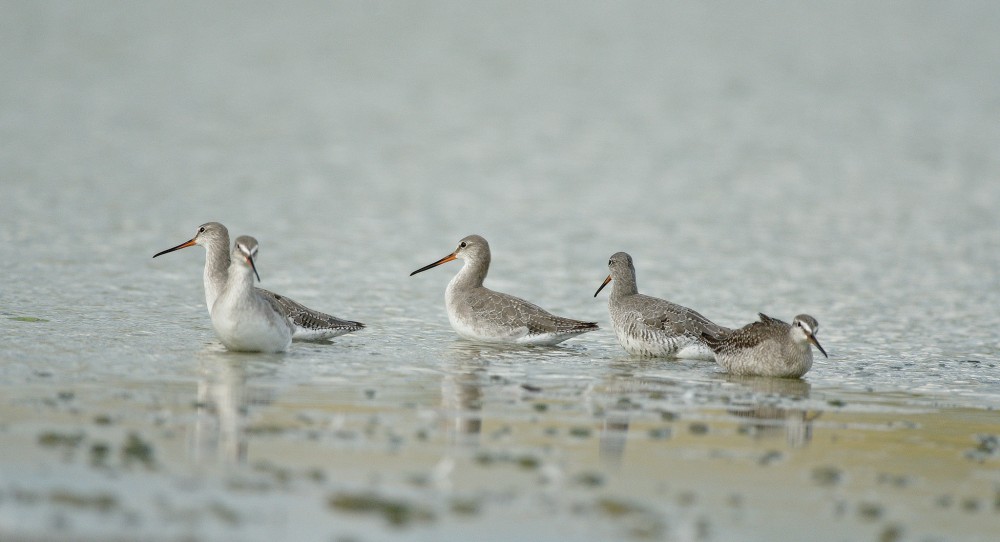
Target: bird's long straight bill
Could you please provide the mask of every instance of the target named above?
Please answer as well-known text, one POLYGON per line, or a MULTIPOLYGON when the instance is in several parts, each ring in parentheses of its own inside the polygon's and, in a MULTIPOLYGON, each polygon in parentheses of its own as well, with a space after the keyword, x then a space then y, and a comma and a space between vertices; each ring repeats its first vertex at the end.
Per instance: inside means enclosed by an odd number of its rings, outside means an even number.
POLYGON ((602 291, 604 287, 612 281, 612 277, 613 276, 609 275, 608 276, 597 290, 594 295, 595 298, 601 291, 602 291))
POLYGON ((162 251, 154 255, 153 258, 157 257, 161 255, 169 253, 174 251, 192 246, 194 246, 196 243, 195 239, 191 239, 191 240, 171 248, 162 251))
POLYGON ((246 256, 246 260, 247 262, 250 266, 254 273, 256 277, 258 282, 261 282, 261 280, 258 272, 257 272, 255 264, 253 258, 250 256, 246 256))
POLYGON ((419 273, 440 265, 454 260, 456 259, 456 255, 457 254, 453 253, 435 262, 421 268, 412 272, 409 276, 412 276, 419 273))
POLYGON ((829 357, 814 335, 809 335, 808 338, 811 343, 816 346, 823 355, 827 358, 829 357))

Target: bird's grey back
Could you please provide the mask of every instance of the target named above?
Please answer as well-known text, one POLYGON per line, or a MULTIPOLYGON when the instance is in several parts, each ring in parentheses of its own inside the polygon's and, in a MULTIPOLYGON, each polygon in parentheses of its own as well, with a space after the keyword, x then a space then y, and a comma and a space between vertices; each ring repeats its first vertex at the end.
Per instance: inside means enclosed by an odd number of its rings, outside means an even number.
POLYGON ((505 327, 526 326, 530 334, 581 332, 599 328, 595 322, 588 322, 557 316, 528 301, 483 287, 480 287, 465 293, 464 300, 457 308, 461 311, 464 305, 474 318, 486 320, 505 327))
POLYGON ((703 335, 704 340, 713 351, 720 353, 752 349, 764 342, 773 339, 779 340, 787 335, 791 326, 787 323, 759 312, 759 321, 753 322, 735 330, 731 330, 715 336, 703 335))
POLYGON ((661 330, 671 335, 686 335, 699 338, 703 333, 713 337, 718 337, 732 330, 716 324, 696 311, 680 305, 661 299, 640 294, 634 294, 617 299, 610 310, 622 313, 629 312, 637 312, 642 315, 644 324, 652 329, 661 330))
POLYGON ((272 304, 278 312, 286 316, 295 326, 311 330, 334 329, 343 329, 358 330, 366 326, 360 322, 345 320, 309 308, 289 298, 257 287, 258 292, 272 304))

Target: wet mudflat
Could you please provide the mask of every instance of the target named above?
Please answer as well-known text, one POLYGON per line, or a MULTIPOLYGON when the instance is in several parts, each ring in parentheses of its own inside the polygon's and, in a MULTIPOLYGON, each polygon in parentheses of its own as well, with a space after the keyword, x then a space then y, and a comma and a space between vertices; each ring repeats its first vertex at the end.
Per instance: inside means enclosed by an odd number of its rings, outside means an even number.
POLYGON ((945 396, 905 394, 883 395, 821 388, 806 381, 725 377, 706 364, 621 360, 604 367, 589 364, 585 347, 541 348, 510 352, 455 341, 438 363, 371 368, 330 364, 306 382, 292 365, 304 360, 234 355, 212 346, 197 354, 196 371, 165 382, 84 383, 64 392, 47 385, 53 376, 37 375, 22 386, 5 387, 0 434, 4 442, 4 485, 0 490, 0 505, 8 535, 29 539, 63 535, 75 538, 271 538, 278 536, 343 540, 460 538, 605 539, 705 540, 790 538, 901 540, 988 539, 1000 513, 1000 448, 994 411, 962 405, 945 396))

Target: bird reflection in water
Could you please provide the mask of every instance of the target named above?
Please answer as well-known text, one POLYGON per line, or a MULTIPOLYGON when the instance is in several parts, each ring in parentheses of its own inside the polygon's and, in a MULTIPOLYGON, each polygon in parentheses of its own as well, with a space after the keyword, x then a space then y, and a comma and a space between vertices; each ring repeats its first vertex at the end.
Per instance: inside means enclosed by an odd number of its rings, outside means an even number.
MULTIPOLYGON (((686 388, 678 381, 648 376, 637 376, 632 372, 641 367, 632 359, 624 359, 609 365, 616 373, 608 377, 599 388, 590 390, 588 394, 591 411, 603 412, 599 441, 599 455, 602 465, 606 468, 616 469, 622 466, 627 444, 632 412, 641 407, 637 402, 648 396, 680 396, 686 392, 686 388)), ((668 363, 681 363, 673 361, 668 363)))
POLYGON ((734 397, 727 409, 728 413, 744 420, 739 425, 749 434, 757 438, 771 438, 784 436, 790 448, 803 448, 811 441, 813 421, 821 415, 821 411, 812 411, 802 408, 792 408, 788 406, 789 401, 803 401, 809 397, 810 387, 808 382, 798 379, 729 375, 726 375, 726 380, 750 392, 749 396, 734 397))
POLYGON ((810 384, 800 379, 719 375, 729 386, 722 386, 713 378, 709 380, 673 379, 648 376, 636 376, 632 371, 636 368, 628 362, 612 365, 618 372, 605 380, 601 386, 588 392, 592 410, 603 412, 599 451, 602 464, 606 467, 616 468, 621 466, 625 454, 632 411, 639 407, 630 397, 647 398, 651 396, 682 398, 700 396, 711 404, 720 401, 726 403, 726 413, 738 418, 741 432, 757 439, 784 438, 790 448, 802 448, 812 440, 813 421, 820 416, 822 412, 794 407, 809 398, 810 384))
MULTIPOLYGON (((249 407, 270 404, 274 397, 271 389, 248 387, 248 367, 266 367, 268 373, 274 369, 258 364, 270 362, 267 356, 211 352, 201 359, 195 404, 195 422, 188 434, 189 457, 197 464, 246 464, 248 444, 246 428, 249 407)), ((277 360, 281 356, 272 356, 277 360)))
POLYGON ((482 406, 484 381, 488 378, 486 369, 489 355, 498 351, 497 349, 463 341, 453 343, 448 352, 448 364, 441 382, 441 399, 442 413, 450 444, 473 447, 478 446, 482 427, 482 406))

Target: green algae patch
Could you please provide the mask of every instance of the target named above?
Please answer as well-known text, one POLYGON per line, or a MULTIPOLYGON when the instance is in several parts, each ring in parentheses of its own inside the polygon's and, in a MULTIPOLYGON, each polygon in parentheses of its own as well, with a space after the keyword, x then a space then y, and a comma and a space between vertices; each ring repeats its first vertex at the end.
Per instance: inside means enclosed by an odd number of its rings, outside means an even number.
POLYGON ((110 446, 103 442, 94 442, 90 448, 90 462, 93 467, 103 467, 107 466, 107 460, 110 453, 110 446))
POLYGON ((689 432, 694 435, 704 435, 708 433, 709 429, 708 425, 702 422, 694 422, 689 425, 689 432))
POLYGON ((333 510, 350 513, 379 515, 389 524, 396 527, 406 526, 416 521, 424 522, 434 520, 434 513, 426 508, 415 505, 404 500, 387 498, 370 492, 356 493, 340 492, 329 497, 328 506, 333 510))
POLYGON ((857 507, 857 515, 862 521, 873 522, 878 520, 884 515, 884 510, 881 504, 872 502, 860 502, 857 507))
POLYGON ((470 498, 456 498, 451 501, 450 509, 453 514, 461 516, 473 516, 480 513, 482 505, 478 500, 470 498))
POLYGON ((72 449, 77 447, 83 441, 85 436, 83 432, 75 433, 62 433, 51 431, 40 433, 37 441, 39 445, 46 447, 55 448, 59 447, 72 449))
POLYGON ((7 319, 14 321, 33 323, 46 323, 50 321, 42 318, 27 316, 20 316, 18 317, 10 317, 7 319))
POLYGON ((601 473, 595 472, 583 472, 578 474, 573 478, 573 482, 578 485, 585 487, 590 487, 590 488, 602 486, 605 482, 605 478, 601 473))
POLYGON ((813 469, 811 474, 811 478, 813 482, 820 486, 829 487, 839 484, 843 478, 843 472, 839 468, 832 466, 821 466, 813 469))
POLYGON ((56 490, 50 494, 49 499, 52 504, 60 505, 73 508, 94 510, 102 513, 106 513, 111 511, 119 506, 118 499, 114 496, 109 494, 103 493, 91 495, 64 490, 56 490))
POLYGON ((603 497, 596 500, 596 508, 604 515, 615 518, 635 514, 645 514, 650 512, 646 507, 632 501, 611 497, 603 497))
POLYGON ((154 464, 154 453, 152 445, 142 439, 135 433, 129 433, 121 449, 121 457, 126 466, 136 463, 140 463, 147 468, 153 468, 154 464))
POLYGON ((663 538, 666 527, 661 518, 651 510, 646 507, 630 501, 609 497, 605 497, 595 501, 595 508, 600 514, 613 520, 626 522, 628 535, 632 538, 647 540, 659 540, 663 538))
POLYGON ((515 465, 525 470, 536 470, 541 466, 542 460, 534 455, 526 454, 516 455, 504 452, 491 453, 487 451, 481 451, 474 456, 475 463, 481 466, 487 467, 500 464, 508 464, 515 465))
POLYGON ((101 414, 94 416, 93 421, 95 425, 107 426, 113 424, 113 420, 110 415, 106 414, 101 414))
POLYGON ((246 427, 244 432, 248 435, 279 435, 285 433, 290 428, 276 424, 260 424, 246 427))
POLYGON ((899 524, 890 524, 885 526, 878 536, 878 542, 897 542, 903 539, 904 530, 899 524))
POLYGON ((541 465, 541 461, 536 457, 529 455, 522 455, 517 458, 516 462, 519 467, 526 470, 533 470, 537 469, 541 465))

